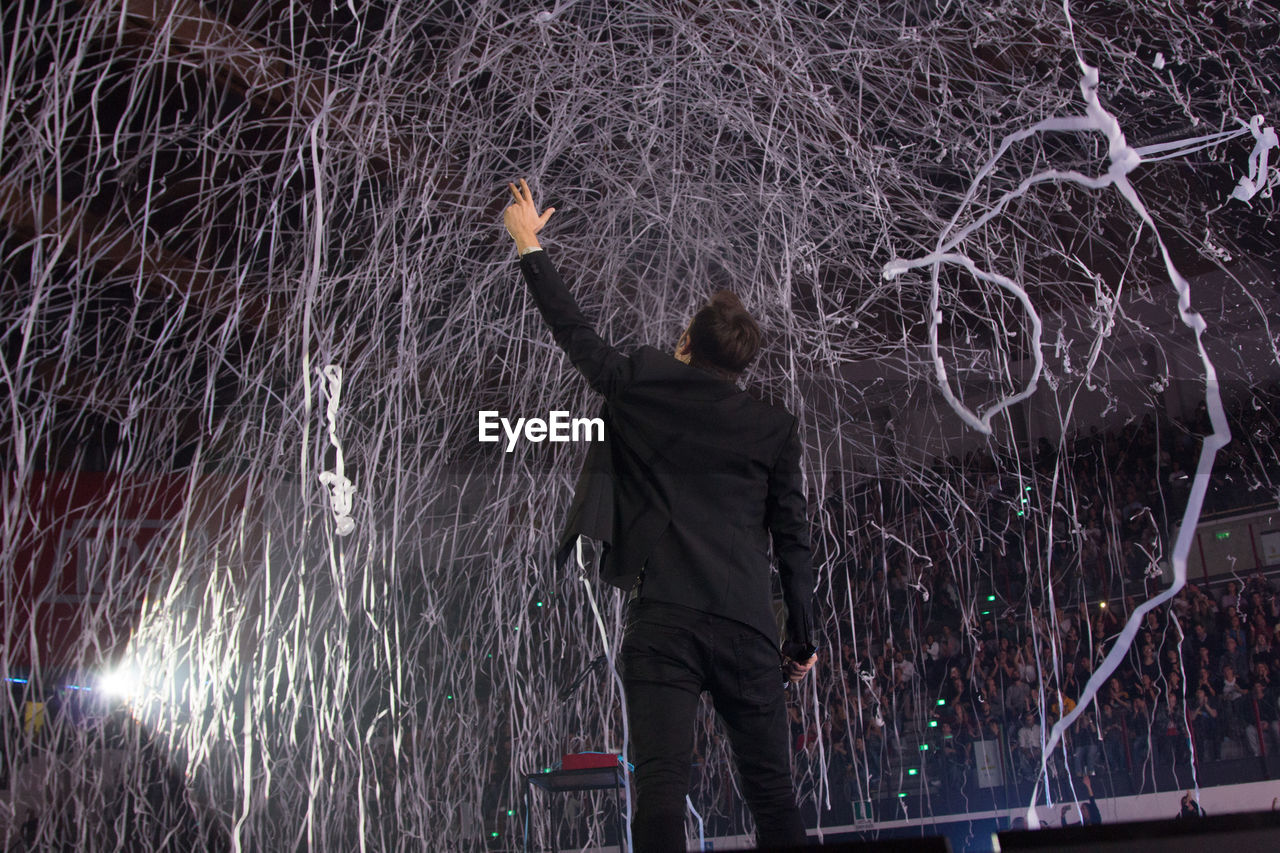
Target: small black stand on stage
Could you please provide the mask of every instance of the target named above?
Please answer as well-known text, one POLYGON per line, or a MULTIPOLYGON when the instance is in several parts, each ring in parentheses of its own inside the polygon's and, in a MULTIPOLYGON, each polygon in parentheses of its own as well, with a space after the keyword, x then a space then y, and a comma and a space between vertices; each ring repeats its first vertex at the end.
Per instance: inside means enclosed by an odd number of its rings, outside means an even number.
MULTIPOLYGON (((525 776, 528 792, 526 809, 532 809, 532 790, 536 787, 546 792, 549 799, 548 805, 551 822, 551 843, 553 853, 558 852, 557 817, 558 794, 585 791, 614 789, 616 802, 615 819, 619 851, 625 848, 625 836, 622 817, 621 793, 625 782, 626 769, 620 764, 610 767, 577 769, 528 774, 525 776)), ((528 836, 526 832, 524 851, 528 851, 528 836)))

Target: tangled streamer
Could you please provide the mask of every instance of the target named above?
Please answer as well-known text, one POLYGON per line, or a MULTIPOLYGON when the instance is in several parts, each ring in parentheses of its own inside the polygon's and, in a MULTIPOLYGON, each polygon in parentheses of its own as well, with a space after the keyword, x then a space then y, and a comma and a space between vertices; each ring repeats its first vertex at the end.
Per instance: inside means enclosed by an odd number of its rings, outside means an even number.
POLYGON ((320 483, 330 490, 330 502, 335 521, 335 532, 340 536, 347 536, 356 528, 351 516, 355 487, 345 475, 345 466, 341 443, 337 436, 336 425, 342 390, 342 369, 336 365, 328 365, 323 369, 322 374, 327 383, 324 390, 328 400, 326 411, 329 441, 335 452, 335 467, 333 471, 324 471, 318 475, 320 483))
MULTIPOLYGON (((1179 581, 1199 513, 1275 508, 1279 501, 1276 167, 1280 17, 1264 2, 786 2, 238 3, 229 0, 17 0, 0 11, 0 215, 3 227, 0 578, 4 588, 2 828, 6 848, 140 849, 471 849, 614 843, 611 794, 571 796, 553 827, 545 798, 524 783, 572 752, 623 749, 622 695, 612 674, 592 663, 617 645, 622 605, 550 559, 584 449, 574 444, 477 442, 477 414, 593 416, 599 404, 552 343, 524 292, 500 218, 506 181, 525 176, 557 215, 544 240, 600 332, 620 347, 673 346, 690 313, 713 289, 732 286, 761 321, 767 346, 747 382, 801 417, 826 646, 819 673, 792 702, 798 788, 813 827, 854 824, 850 803, 872 802, 876 820, 965 811, 942 795, 946 768, 913 759, 941 700, 958 708, 947 659, 967 685, 980 681, 988 618, 1008 627, 1035 692, 1040 737, 1025 780, 1042 797, 1071 796, 1050 779, 1080 719, 1099 719, 1101 700, 1062 707, 1071 664, 1129 661, 1149 638, 1159 657, 1178 646, 1181 593, 1159 581, 1164 565, 1179 581), (312 411, 317 364, 325 412, 312 411)), ((691 803, 708 836, 748 831, 726 750, 704 714, 691 803)))

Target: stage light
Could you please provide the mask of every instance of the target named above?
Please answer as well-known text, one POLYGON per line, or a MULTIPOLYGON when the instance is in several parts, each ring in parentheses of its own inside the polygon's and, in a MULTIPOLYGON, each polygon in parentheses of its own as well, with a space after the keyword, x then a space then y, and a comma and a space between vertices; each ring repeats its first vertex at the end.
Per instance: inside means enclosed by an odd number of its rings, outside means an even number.
POLYGON ((540 608, 544 606, 542 601, 536 601, 536 606, 540 608))
POLYGON ((908 795, 904 792, 901 792, 897 794, 899 798, 904 798, 908 795))
POLYGON ((943 699, 939 699, 935 702, 937 706, 945 706, 947 701, 943 699))
POLYGON ((993 602, 997 600, 995 595, 988 595, 986 600, 989 602, 993 602))
POLYGON ((917 768, 909 768, 907 772, 908 776, 916 776, 919 772, 917 768))
POLYGON ((938 721, 936 720, 930 720, 928 724, 929 728, 936 728, 938 725, 938 721))
POLYGON ((130 666, 122 666, 105 674, 98 680, 97 688, 102 694, 108 697, 128 701, 136 698, 141 694, 142 683, 137 671, 130 666))
POLYGON ((919 747, 919 751, 923 752, 929 750, 929 745, 927 744, 921 744, 919 747))
POLYGON ((1107 602, 1104 601, 1099 604, 1100 609, 1106 609, 1107 607, 1107 602))
POLYGON ((509 817, 514 815, 515 814, 514 810, 510 809, 508 809, 506 813, 509 817))

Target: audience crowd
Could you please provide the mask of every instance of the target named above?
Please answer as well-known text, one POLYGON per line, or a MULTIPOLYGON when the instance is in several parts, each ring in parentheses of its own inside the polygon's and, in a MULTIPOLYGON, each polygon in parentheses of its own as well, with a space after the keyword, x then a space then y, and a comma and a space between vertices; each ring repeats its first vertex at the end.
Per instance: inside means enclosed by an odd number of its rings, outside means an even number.
MULTIPOLYGON (((919 782, 944 797, 973 789, 979 767, 994 768, 997 783, 1029 783, 1042 771, 1057 778, 1120 774, 1139 781, 1156 767, 1262 754, 1280 749, 1280 586, 1260 571, 1242 579, 1225 566, 1208 566, 1170 601, 1144 614, 1129 650, 1051 755, 1043 751, 1051 727, 1075 707, 1132 614, 1168 585, 1171 535, 1185 508, 1208 417, 1203 406, 1189 421, 1148 417, 1107 432, 1092 429, 1055 447, 1041 439, 1032 460, 979 455, 938 464, 931 479, 910 488, 899 478, 865 476, 853 485, 832 484, 824 506, 818 556, 830 569, 820 582, 830 585, 829 647, 819 673, 820 714, 799 700, 792 704, 793 733, 801 774, 825 772, 854 802, 919 782)), ((1225 515, 1278 505, 1280 474, 1275 408, 1246 402, 1228 412, 1235 441, 1218 456, 1203 512, 1225 515)))

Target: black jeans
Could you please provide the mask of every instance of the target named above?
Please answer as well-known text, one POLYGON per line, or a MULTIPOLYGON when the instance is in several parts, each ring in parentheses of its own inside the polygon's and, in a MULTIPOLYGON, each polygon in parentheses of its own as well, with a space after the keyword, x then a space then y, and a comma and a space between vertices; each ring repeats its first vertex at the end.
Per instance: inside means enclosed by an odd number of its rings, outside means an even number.
POLYGON ((759 846, 801 845, 806 842, 805 830, 795 801, 789 756, 788 727, 778 649, 767 637, 743 623, 688 608, 638 598, 630 603, 619 658, 626 695, 637 803, 632 825, 635 853, 667 853, 684 849, 685 798, 690 784, 694 724, 701 693, 708 690, 732 746, 742 791, 754 818, 759 846))

